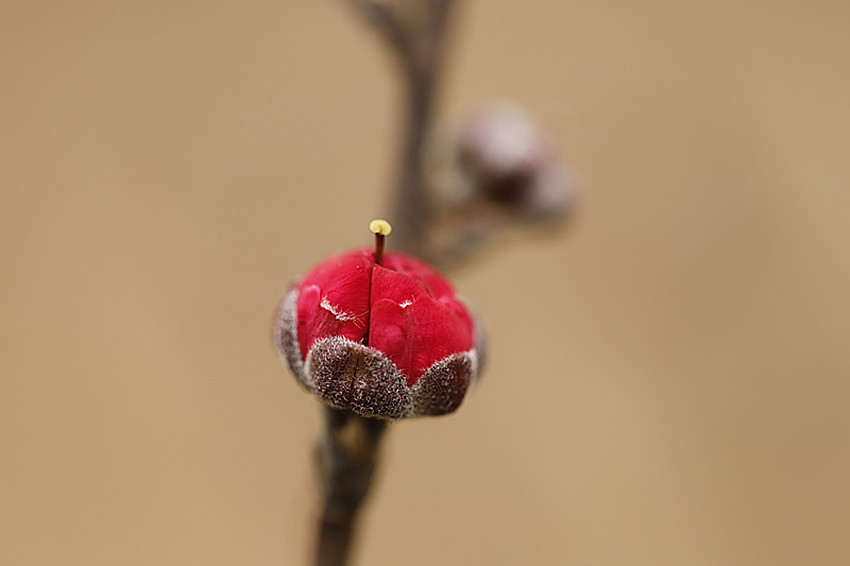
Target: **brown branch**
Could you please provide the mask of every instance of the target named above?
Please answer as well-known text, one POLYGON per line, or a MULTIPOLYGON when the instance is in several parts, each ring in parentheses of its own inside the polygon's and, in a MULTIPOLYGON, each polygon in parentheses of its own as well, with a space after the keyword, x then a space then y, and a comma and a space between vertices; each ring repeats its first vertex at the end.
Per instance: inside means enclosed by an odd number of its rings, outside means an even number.
POLYGON ((400 16, 393 7, 380 1, 362 0, 354 0, 361 13, 389 43, 392 52, 401 57, 405 61, 409 56, 411 48, 411 38, 400 16))
MULTIPOLYGON (((405 93, 405 116, 400 145, 401 149, 395 187, 391 192, 394 225, 393 246, 420 255, 427 255, 428 239, 427 234, 433 214, 426 185, 423 154, 425 143, 432 121, 435 92, 439 83, 447 27, 453 0, 350 0, 386 42, 400 67, 405 93)), ((317 463, 322 485, 323 504, 319 525, 316 560, 317 566, 342 566, 347 564, 358 510, 369 489, 378 459, 380 442, 388 421, 361 417, 353 413, 327 408, 325 430, 317 445, 317 463)))
POLYGON ((406 120, 402 136, 404 141, 400 166, 395 187, 394 212, 399 228, 395 240, 398 246, 420 256, 428 256, 428 232, 433 216, 433 204, 430 200, 426 184, 424 157, 425 144, 431 128, 435 97, 442 74, 443 51, 449 13, 452 4, 450 0, 433 0, 429 2, 429 21, 418 35, 406 62, 405 86, 407 99, 406 120))
POLYGON ((391 195, 391 219, 395 228, 393 243, 395 247, 427 258, 430 254, 428 248, 428 231, 432 224, 434 208, 427 189, 424 166, 424 148, 433 120, 434 100, 442 77, 443 57, 447 36, 448 25, 455 2, 451 0, 354 0, 362 15, 386 42, 399 66, 405 100, 403 124, 400 139, 400 152, 395 183, 391 195))
POLYGON ((316 457, 317 467, 321 480, 323 506, 320 517, 316 561, 317 566, 341 566, 347 563, 357 513, 364 498, 368 492, 378 460, 380 442, 387 425, 387 421, 361 417, 353 413, 325 407, 325 430, 317 445, 316 457))

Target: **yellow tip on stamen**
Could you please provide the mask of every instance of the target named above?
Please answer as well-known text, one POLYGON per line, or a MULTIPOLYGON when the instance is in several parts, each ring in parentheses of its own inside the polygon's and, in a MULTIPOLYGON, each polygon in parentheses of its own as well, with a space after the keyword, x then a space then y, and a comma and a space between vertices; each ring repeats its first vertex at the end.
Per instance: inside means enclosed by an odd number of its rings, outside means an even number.
POLYGON ((389 222, 383 219, 374 219, 369 223, 369 228, 373 233, 378 234, 385 236, 390 235, 392 228, 389 222))

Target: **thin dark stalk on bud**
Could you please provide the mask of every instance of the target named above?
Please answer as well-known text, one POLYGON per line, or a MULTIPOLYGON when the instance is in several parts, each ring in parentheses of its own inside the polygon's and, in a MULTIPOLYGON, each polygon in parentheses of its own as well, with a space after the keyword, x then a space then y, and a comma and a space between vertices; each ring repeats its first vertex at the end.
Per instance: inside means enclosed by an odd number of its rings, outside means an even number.
POLYGON ((380 219, 375 219, 370 223, 369 228, 375 235, 375 263, 378 265, 382 265, 383 255, 385 244, 385 238, 392 230, 392 226, 386 220, 380 219))
POLYGON ((375 234, 375 263, 378 265, 382 265, 384 247, 385 245, 385 236, 381 234, 375 234))

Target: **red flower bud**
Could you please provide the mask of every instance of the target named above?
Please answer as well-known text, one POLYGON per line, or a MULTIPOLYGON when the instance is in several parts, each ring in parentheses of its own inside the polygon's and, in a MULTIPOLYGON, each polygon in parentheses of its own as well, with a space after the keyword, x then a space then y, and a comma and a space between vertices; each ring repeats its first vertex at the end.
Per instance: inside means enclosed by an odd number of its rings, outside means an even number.
POLYGON ((282 301, 275 318, 274 333, 275 345, 301 384, 330 405, 366 416, 393 418, 451 413, 459 407, 468 388, 478 375, 483 349, 483 338, 479 327, 448 281, 422 261, 398 252, 383 253, 379 264, 372 250, 358 249, 330 256, 292 286, 282 301))

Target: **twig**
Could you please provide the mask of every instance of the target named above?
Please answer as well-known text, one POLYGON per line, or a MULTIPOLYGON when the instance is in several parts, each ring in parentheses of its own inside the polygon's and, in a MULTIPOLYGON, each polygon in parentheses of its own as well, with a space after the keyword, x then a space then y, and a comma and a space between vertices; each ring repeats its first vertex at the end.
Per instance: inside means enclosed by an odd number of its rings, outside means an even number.
POLYGON ((410 0, 406 2, 373 0, 355 0, 354 3, 386 42, 400 67, 405 99, 405 114, 400 146, 401 150, 394 189, 391 193, 392 220, 397 229, 393 240, 396 247, 424 257, 429 256, 428 233, 433 217, 433 204, 429 199, 425 178, 423 149, 432 123, 435 96, 442 76, 443 58, 447 36, 448 24, 455 2, 451 0, 410 0), (400 12, 401 5, 408 9, 404 14, 400 12))
POLYGON ((325 433, 317 445, 316 459, 321 481, 323 504, 320 521, 316 562, 317 566, 340 566, 346 564, 357 512, 368 491, 378 459, 380 442, 387 425, 387 421, 361 417, 353 413, 326 407, 325 412, 325 433))
POLYGON ((447 23, 452 3, 448 0, 434 0, 428 3, 430 10, 430 23, 424 26, 403 63, 406 63, 407 112, 402 159, 397 182, 394 214, 398 219, 400 230, 396 237, 397 245, 418 255, 427 255, 428 231, 433 215, 433 205, 429 200, 426 188, 423 153, 425 142, 431 125, 435 93, 442 75, 443 49, 447 23))
MULTIPOLYGON (((394 247, 419 255, 427 255, 428 233, 434 211, 426 190, 423 157, 424 143, 431 124, 435 91, 439 82, 447 25, 453 0, 414 0, 387 2, 376 0, 352 0, 352 2, 386 41, 399 64, 406 97, 406 117, 402 132, 401 150, 395 189, 391 192, 394 215, 394 247), (407 10, 400 10, 402 3, 407 10)), ((325 430, 317 445, 317 462, 322 484, 323 507, 320 521, 316 561, 317 566, 342 566, 347 563, 358 510, 369 489, 378 459, 380 442, 387 425, 387 421, 361 417, 353 413, 327 408, 325 430)))

